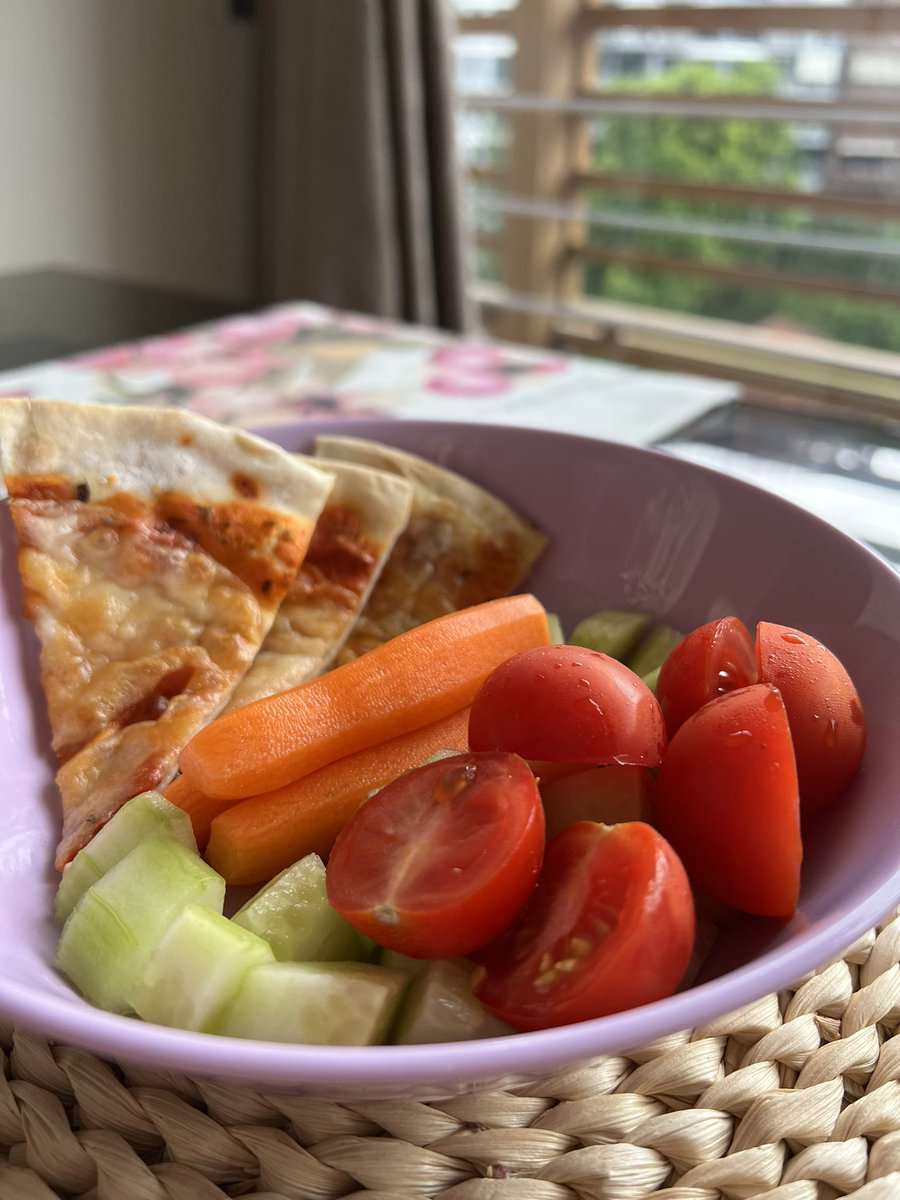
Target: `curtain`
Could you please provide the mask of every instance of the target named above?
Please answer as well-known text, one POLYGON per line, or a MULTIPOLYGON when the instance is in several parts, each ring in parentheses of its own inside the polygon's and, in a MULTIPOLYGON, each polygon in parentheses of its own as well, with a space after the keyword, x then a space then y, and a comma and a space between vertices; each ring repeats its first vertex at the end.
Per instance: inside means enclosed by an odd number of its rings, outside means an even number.
POLYGON ((465 286, 466 247, 455 144, 451 50, 452 16, 448 0, 263 0, 261 7, 261 287, 266 300, 305 299, 340 308, 453 330, 464 330, 471 325, 465 286))

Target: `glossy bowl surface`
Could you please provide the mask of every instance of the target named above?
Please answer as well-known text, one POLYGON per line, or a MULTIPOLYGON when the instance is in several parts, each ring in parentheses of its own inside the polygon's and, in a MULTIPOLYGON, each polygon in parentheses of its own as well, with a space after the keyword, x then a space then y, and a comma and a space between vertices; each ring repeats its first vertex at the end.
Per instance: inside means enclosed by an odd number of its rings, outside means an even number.
POLYGON ((840 954, 900 900, 900 576, 872 552, 818 519, 767 492, 660 452, 535 430, 453 423, 371 421, 277 427, 263 432, 294 451, 309 449, 314 434, 325 429, 384 440, 448 465, 487 486, 535 520, 551 536, 551 545, 527 585, 569 628, 579 616, 605 607, 630 606, 651 610, 684 631, 724 613, 796 626, 823 640, 844 661, 859 687, 870 726, 865 766, 848 795, 807 832, 800 912, 788 923, 753 921, 725 936, 698 984, 679 995, 643 1008, 564 1028, 485 1041, 421 1047, 324 1048, 247 1042, 170 1030, 98 1011, 76 996, 52 967, 56 935, 51 915, 58 810, 32 630, 21 618, 21 595, 8 512, 0 520, 3 586, 0 613, 0 753, 4 784, 0 798, 0 1017, 61 1042, 77 1045, 113 1061, 159 1067, 261 1090, 284 1090, 336 1100, 395 1097, 435 1098, 473 1089, 526 1083, 562 1067, 623 1051, 715 1018, 789 984, 840 954))

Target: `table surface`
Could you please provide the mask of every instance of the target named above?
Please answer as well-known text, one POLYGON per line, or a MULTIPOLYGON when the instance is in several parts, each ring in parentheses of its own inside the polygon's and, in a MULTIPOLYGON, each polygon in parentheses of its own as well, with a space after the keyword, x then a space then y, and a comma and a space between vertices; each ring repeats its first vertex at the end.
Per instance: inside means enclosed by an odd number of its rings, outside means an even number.
POLYGON ((306 303, 293 303, 228 318, 154 337, 0 373, 0 393, 119 403, 165 404, 189 407, 221 421, 251 426, 315 418, 380 417, 482 421, 558 429, 642 445, 655 445, 770 488, 869 543, 900 568, 900 428, 744 404, 737 385, 725 381, 654 371, 572 355, 558 355, 387 322, 306 303))
MULTIPOLYGON (((656 1195, 667 1200, 823 1200, 852 1195, 860 1200, 895 1200, 900 1194, 900 962, 900 917, 895 914, 814 976, 705 1028, 550 1078, 529 1091, 464 1096, 434 1104, 391 1102, 349 1105, 234 1091, 167 1073, 139 1071, 12 1029, 0 1028, 0 1200, 45 1200, 49 1197, 142 1195, 177 1200, 251 1194, 265 1197, 484 1200, 616 1200, 656 1195)), ((405 417, 486 421, 559 429, 670 450, 772 488, 868 541, 900 567, 900 436, 886 428, 754 407, 731 384, 454 337, 292 303, 154 338, 0 374, 0 394, 191 407, 216 419, 248 426, 312 418, 405 417)))

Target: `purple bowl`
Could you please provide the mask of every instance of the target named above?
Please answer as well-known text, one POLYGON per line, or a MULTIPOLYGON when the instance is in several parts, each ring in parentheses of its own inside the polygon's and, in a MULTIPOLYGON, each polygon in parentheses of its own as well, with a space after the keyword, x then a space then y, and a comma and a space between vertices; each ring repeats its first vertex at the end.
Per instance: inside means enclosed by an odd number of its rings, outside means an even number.
POLYGON ((550 548, 526 585, 569 627, 582 615, 606 607, 640 607, 684 631, 724 614, 797 626, 824 641, 843 661, 858 685, 870 725, 864 768, 844 798, 807 831, 800 909, 791 922, 750 921, 724 935, 699 984, 671 998, 627 1012, 544 1032, 441 1046, 327 1048, 242 1041, 180 1032, 101 1012, 79 998, 53 968, 56 933, 51 910, 56 881, 51 863, 60 821, 32 631, 21 618, 21 593, 8 514, 1 523, 3 585, 0 618, 0 754, 5 776, 0 827, 0 943, 4 948, 0 996, 0 1017, 57 1041, 83 1047, 109 1060, 170 1069, 239 1086, 348 1100, 396 1097, 431 1099, 480 1088, 526 1084, 559 1068, 618 1053, 716 1018, 796 981, 840 954, 900 901, 900 622, 900 578, 879 556, 814 516, 762 490, 662 453, 550 432, 459 423, 372 421, 278 427, 263 432, 292 450, 306 450, 315 433, 326 430, 379 439, 442 462, 490 488, 536 521, 552 537, 550 548))

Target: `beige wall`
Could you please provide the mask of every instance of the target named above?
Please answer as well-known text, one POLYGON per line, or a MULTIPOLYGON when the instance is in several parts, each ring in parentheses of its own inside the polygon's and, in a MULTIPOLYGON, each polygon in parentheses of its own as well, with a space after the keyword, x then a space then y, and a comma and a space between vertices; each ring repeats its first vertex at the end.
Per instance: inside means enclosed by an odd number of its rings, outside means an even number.
POLYGON ((0 0, 0 274, 51 266, 75 268, 236 301, 251 295, 254 269, 254 130, 257 32, 253 24, 232 19, 226 0, 0 0))

